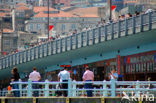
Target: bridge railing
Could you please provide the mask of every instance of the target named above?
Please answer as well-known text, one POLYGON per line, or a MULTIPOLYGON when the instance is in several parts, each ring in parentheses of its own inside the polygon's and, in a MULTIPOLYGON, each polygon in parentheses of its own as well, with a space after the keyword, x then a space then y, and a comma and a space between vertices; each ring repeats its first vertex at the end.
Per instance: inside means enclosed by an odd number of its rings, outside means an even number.
POLYGON ((155 23, 156 25, 156 11, 145 14, 141 14, 140 16, 136 16, 129 18, 124 19, 126 20, 120 20, 117 22, 113 23, 109 23, 103 26, 96 27, 91 29, 91 30, 82 31, 81 33, 75 34, 74 35, 59 39, 58 39, 54 41, 49 41, 38 46, 33 47, 17 53, 9 55, 5 57, 0 59, 0 69, 3 69, 8 67, 12 67, 16 65, 31 61, 44 57, 51 55, 53 55, 71 50, 79 48, 86 46, 93 45, 97 43, 101 43, 101 42, 118 38, 125 36, 131 35, 136 33, 145 31, 150 30, 156 28, 155 23))
POLYGON ((125 95, 130 96, 132 95, 137 96, 143 95, 143 96, 151 94, 152 95, 156 95, 156 81, 117 81, 113 80, 109 81, 96 81, 92 82, 74 81, 69 80, 68 82, 53 82, 46 80, 44 81, 46 82, 33 82, 30 80, 27 81, 29 82, 22 82, 22 81, 10 83, 13 85, 18 85, 19 89, 12 89, 12 92, 17 91, 19 91, 21 97, 32 97, 34 91, 38 91, 39 92, 39 96, 42 97, 57 96, 58 91, 59 92, 66 91, 68 92, 68 97, 75 97, 86 96, 86 91, 90 90, 93 92, 93 96, 96 97, 121 97, 125 95), (68 87, 69 88, 65 89, 58 88, 58 85, 60 85, 64 83, 68 83, 68 87), (84 86, 85 83, 91 83, 93 84, 93 88, 89 89, 85 89, 84 86), (35 89, 31 88, 34 84, 39 86, 39 88, 35 89))

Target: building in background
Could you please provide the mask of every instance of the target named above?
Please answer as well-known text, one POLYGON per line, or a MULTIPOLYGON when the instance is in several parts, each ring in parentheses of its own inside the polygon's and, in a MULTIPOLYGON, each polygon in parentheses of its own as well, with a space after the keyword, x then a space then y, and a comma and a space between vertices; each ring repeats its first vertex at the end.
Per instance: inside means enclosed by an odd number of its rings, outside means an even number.
POLYGON ((143 10, 152 9, 156 9, 156 0, 124 0, 124 5, 127 6, 137 5, 141 6, 143 10))
MULTIPOLYGON (((75 9, 67 12, 61 11, 55 10, 57 9, 50 8, 50 25, 52 25, 54 26, 53 31, 57 32, 55 33, 58 34, 68 34, 76 29, 78 31, 76 32, 83 30, 85 27, 94 26, 100 22, 101 20, 101 19, 98 14, 98 8, 94 7, 96 8, 85 9, 75 9), (85 12, 82 12, 83 11, 85 12)), ((34 11, 36 14, 30 19, 32 20, 27 20, 25 23, 26 27, 26 31, 31 32, 35 32, 40 33, 46 35, 47 35, 48 32, 47 19, 48 16, 47 9, 46 7, 34 7, 34 11)), ((53 34, 51 33, 50 33, 51 35, 53 34)))
POLYGON ((16 32, 11 29, 3 29, 2 35, 3 37, 2 38, 3 40, 1 49, 2 48, 3 48, 2 51, 3 52, 7 52, 5 53, 9 54, 17 50, 17 42, 18 36, 16 32))
POLYGON ((38 35, 33 33, 24 32, 20 31, 18 31, 17 35, 18 33, 17 47, 18 51, 22 51, 28 48, 29 47, 36 45, 38 39, 38 35))

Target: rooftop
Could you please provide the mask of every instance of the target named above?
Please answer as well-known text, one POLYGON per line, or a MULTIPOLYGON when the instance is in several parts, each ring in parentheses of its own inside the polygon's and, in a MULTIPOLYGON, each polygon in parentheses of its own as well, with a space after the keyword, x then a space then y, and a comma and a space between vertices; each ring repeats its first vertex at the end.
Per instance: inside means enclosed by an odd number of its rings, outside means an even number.
POLYGON ((86 8, 75 8, 69 11, 66 12, 79 16, 77 17, 99 17, 98 12, 98 7, 90 7, 86 8))
POLYGON ((15 32, 11 29, 5 29, 7 28, 3 29, 3 33, 12 33, 15 32))
MULTIPOLYGON (((48 11, 48 8, 49 7, 34 7, 33 10, 35 13, 46 11, 48 11)), ((53 11, 57 9, 51 8, 49 8, 50 11, 53 11)))
POLYGON ((21 11, 27 10, 31 10, 26 6, 20 6, 15 9, 21 11))

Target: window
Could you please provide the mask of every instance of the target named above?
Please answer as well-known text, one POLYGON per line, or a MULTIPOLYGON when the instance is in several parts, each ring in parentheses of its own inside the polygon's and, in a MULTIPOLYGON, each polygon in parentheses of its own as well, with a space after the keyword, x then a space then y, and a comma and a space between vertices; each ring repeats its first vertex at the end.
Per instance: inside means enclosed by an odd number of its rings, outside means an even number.
POLYGON ((62 24, 62 31, 66 30, 65 29, 65 24, 62 24))
POLYGON ((30 24, 30 31, 33 31, 33 24, 30 24))
POLYGON ((40 24, 37 24, 37 28, 36 26, 37 30, 40 30, 40 24))
POLYGON ((71 27, 72 30, 76 29, 75 24, 72 24, 71 27))

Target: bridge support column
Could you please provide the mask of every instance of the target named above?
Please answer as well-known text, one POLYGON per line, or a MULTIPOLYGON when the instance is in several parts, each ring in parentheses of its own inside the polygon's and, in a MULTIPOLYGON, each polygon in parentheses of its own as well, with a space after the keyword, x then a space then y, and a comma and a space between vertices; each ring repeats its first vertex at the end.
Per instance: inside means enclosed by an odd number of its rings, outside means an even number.
POLYGON ((33 103, 36 103, 36 98, 33 98, 33 103))
POLYGON ((105 98, 101 98, 101 103, 105 103, 105 98))
POLYGON ((1 101, 1 103, 5 103, 5 98, 2 98, 1 101))

